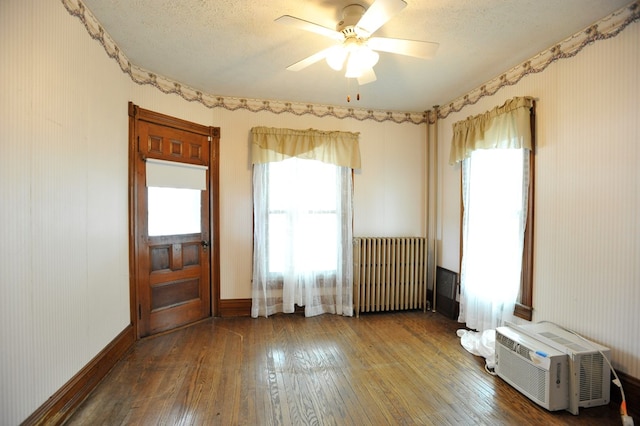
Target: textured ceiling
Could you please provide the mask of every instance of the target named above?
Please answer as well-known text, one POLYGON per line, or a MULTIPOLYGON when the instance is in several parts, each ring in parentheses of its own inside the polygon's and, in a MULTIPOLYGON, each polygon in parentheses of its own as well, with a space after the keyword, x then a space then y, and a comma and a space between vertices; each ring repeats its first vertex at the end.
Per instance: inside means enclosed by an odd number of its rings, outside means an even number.
POLYGON ((328 38, 274 22, 279 16, 287 14, 334 29, 344 6, 355 2, 368 7, 373 1, 332 0, 84 0, 85 5, 102 25, 132 64, 209 94, 256 99, 275 100, 393 111, 420 112, 453 100, 570 36, 628 4, 630 0, 407 0, 408 6, 376 32, 376 36, 431 41, 441 44, 435 58, 426 60, 384 53, 375 67, 378 81, 359 87, 354 80, 345 78, 343 72, 332 71, 323 60, 299 72, 287 71, 285 67, 335 43, 328 38), (354 97, 358 92, 362 95, 358 102, 354 97), (347 104, 347 94, 353 99, 347 104))

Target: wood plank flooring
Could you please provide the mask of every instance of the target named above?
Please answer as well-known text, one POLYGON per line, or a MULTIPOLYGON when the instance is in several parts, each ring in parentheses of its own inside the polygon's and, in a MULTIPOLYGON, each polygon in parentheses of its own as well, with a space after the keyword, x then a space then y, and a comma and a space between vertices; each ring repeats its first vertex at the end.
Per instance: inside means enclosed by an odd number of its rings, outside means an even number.
POLYGON ((81 405, 66 425, 494 425, 620 425, 617 404, 581 410, 579 417, 566 412, 548 412, 527 399, 500 379, 483 371, 484 360, 469 353, 462 347, 455 332, 461 325, 437 313, 412 312, 367 314, 354 318, 329 315, 307 318, 298 314, 278 315, 268 318, 214 318, 173 332, 139 341, 135 346, 81 405))

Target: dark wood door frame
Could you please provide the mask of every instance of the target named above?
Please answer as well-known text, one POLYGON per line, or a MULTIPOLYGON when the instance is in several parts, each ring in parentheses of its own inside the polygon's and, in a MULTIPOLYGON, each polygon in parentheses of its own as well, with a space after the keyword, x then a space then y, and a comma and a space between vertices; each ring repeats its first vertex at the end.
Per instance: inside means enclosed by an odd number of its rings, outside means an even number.
POLYGON ((211 140, 209 166, 209 177, 210 197, 209 201, 210 217, 210 248, 208 252, 210 257, 211 315, 218 316, 220 299, 220 274, 219 251, 220 247, 219 228, 219 151, 220 127, 205 126, 144 109, 129 101, 128 105, 129 127, 129 153, 128 157, 129 167, 129 263, 130 285, 130 313, 131 323, 139 340, 140 336, 138 325, 139 317, 138 307, 139 297, 137 292, 138 272, 136 256, 138 231, 136 223, 137 211, 137 189, 135 183, 137 168, 138 145, 137 122, 144 121, 208 136, 211 140))

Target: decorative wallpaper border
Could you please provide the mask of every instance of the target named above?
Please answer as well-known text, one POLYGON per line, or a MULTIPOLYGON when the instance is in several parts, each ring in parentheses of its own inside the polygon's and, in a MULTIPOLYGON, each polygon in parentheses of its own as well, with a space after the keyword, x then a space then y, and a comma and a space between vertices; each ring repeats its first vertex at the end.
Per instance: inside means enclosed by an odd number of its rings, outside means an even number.
MULTIPOLYGON (((584 30, 566 39, 560 43, 548 49, 477 88, 467 94, 456 99, 447 105, 438 109, 438 118, 446 118, 451 112, 458 112, 468 105, 474 104, 483 97, 492 95, 505 86, 514 85, 527 75, 541 72, 554 62, 560 59, 570 58, 576 55, 586 46, 596 41, 615 37, 630 24, 640 19, 640 0, 636 0, 632 3, 606 17, 584 30)), ((430 120, 431 124, 435 120, 430 120)))
MULTIPOLYGON (((109 57, 117 61, 122 71, 130 76, 133 81, 140 85, 150 85, 167 94, 175 94, 190 102, 198 102, 208 108, 222 108, 232 111, 244 109, 253 112, 267 111, 276 114, 288 113, 300 116, 309 114, 318 117, 334 117, 340 119, 350 118, 360 121, 371 120, 379 122, 391 121, 396 123, 433 124, 437 118, 431 111, 415 112, 384 111, 370 109, 348 108, 328 105, 218 96, 202 92, 131 64, 128 59, 93 15, 80 0, 61 0, 69 14, 80 19, 91 37, 102 45, 109 57)), ((501 87, 513 85, 529 74, 541 72, 550 64, 560 59, 573 57, 586 46, 596 41, 614 37, 630 24, 640 19, 640 0, 636 1, 617 11, 583 31, 550 48, 463 96, 438 109, 437 114, 438 118, 446 118, 451 112, 458 112, 468 105, 475 104, 481 97, 494 95, 501 87)))

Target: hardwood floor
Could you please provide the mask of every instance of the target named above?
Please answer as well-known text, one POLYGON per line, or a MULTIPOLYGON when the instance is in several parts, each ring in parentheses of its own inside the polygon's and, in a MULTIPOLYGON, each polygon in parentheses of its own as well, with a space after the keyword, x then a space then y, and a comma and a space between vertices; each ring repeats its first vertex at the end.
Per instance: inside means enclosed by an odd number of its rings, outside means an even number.
POLYGON ((575 425, 621 424, 617 406, 613 403, 607 406, 582 409, 578 417, 566 412, 549 412, 536 405, 500 379, 483 371, 484 360, 469 353, 462 347, 456 334, 459 324, 437 313, 411 312, 366 315, 354 318, 329 315, 307 318, 297 314, 255 319, 247 318, 215 318, 160 336, 140 340, 69 419, 67 425, 442 425, 575 425))

